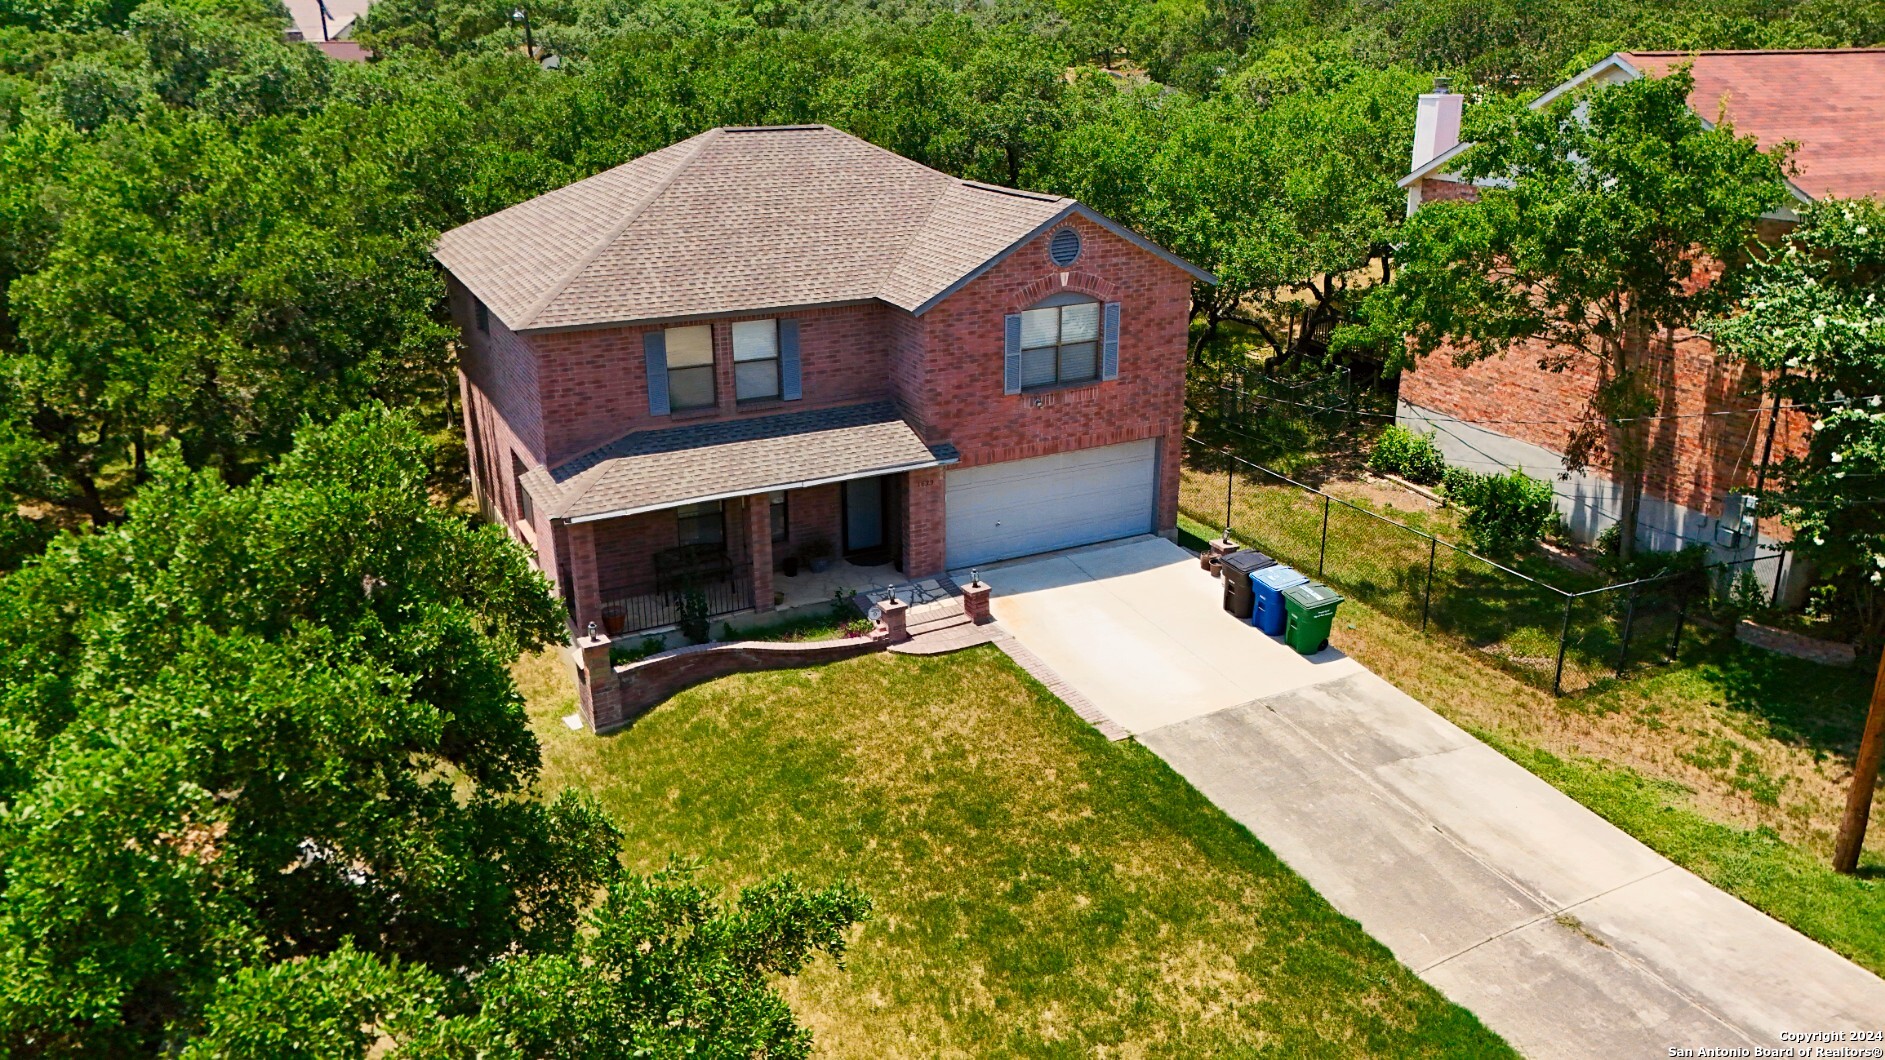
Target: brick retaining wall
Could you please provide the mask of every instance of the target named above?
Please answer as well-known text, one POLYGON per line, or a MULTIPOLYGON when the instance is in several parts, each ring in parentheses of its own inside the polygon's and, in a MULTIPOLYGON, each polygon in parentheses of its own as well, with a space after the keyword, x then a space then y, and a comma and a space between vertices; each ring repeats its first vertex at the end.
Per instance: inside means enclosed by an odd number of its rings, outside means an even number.
POLYGON ((608 639, 585 638, 577 647, 582 660, 578 681, 584 719, 594 733, 606 733, 623 725, 682 690, 706 681, 736 673, 820 665, 886 649, 888 639, 865 637, 813 642, 732 642, 695 645, 668 651, 622 666, 607 665, 608 639))

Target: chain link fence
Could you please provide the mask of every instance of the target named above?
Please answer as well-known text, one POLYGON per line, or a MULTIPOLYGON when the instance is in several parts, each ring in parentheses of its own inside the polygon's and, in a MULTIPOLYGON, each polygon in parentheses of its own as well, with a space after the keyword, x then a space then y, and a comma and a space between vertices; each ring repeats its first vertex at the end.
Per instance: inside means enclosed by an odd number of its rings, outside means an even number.
POLYGON ((1186 515, 1409 624, 1448 637, 1482 652, 1525 679, 1560 694, 1582 691, 1645 666, 1675 661, 1691 621, 1751 582, 1742 572, 1753 572, 1761 585, 1780 586, 1782 553, 1579 591, 1562 589, 1435 536, 1302 483, 1195 438, 1188 438, 1180 507, 1186 515))

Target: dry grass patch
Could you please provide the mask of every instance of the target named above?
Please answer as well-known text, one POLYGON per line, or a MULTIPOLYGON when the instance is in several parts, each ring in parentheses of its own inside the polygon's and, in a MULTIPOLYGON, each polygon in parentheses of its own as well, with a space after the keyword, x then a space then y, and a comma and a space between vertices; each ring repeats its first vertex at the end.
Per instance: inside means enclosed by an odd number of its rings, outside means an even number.
POLYGON ((1141 746, 1108 743, 992 647, 939 658, 871 656, 809 670, 734 676, 684 692, 626 731, 605 739, 566 730, 559 719, 573 708, 562 666, 541 656, 518 667, 545 750, 547 788, 571 784, 594 792, 628 832, 624 859, 637 870, 655 869, 676 852, 702 857, 707 878, 732 888, 783 870, 815 882, 850 876, 876 903, 842 971, 823 961, 786 987, 796 1012, 814 1029, 821 1053, 832 1056, 1149 1056, 1246 1054, 1510 1055, 1501 1042, 1421 982, 1141 746))

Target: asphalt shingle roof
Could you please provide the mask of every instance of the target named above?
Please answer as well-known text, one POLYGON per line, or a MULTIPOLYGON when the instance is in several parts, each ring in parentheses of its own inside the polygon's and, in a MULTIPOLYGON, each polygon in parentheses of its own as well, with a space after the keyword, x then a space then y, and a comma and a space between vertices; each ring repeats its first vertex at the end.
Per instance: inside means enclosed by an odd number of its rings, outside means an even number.
POLYGON ((714 129, 443 234, 434 254, 512 330, 572 327, 877 299, 914 311, 1014 244, 1079 206, 1074 200, 989 186, 948 176, 827 126, 714 129))
POLYGON ((1737 133, 1754 136, 1764 148, 1789 140, 1797 142, 1795 185, 1816 199, 1828 196, 1855 197, 1885 193, 1885 49, 1621 53, 1624 59, 1647 75, 1662 76, 1679 64, 1690 64, 1694 81, 1689 104, 1701 117, 1712 121, 1725 111, 1737 133))
POLYGON ((552 468, 537 467, 524 475, 524 486, 551 517, 577 521, 672 507, 696 501, 751 494, 792 486, 949 463, 951 453, 932 453, 889 401, 872 403, 702 423, 697 425, 634 433, 552 468))

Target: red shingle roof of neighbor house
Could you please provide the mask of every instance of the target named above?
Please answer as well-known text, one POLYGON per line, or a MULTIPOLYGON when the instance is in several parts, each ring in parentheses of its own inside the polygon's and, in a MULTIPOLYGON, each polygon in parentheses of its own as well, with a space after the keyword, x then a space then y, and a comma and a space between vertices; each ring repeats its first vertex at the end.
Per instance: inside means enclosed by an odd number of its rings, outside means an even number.
POLYGON ((1210 276, 1069 198, 1009 190, 948 176, 825 125, 714 129, 442 234, 435 250, 437 259, 513 331, 564 328, 875 300, 919 313, 1040 231, 1076 211, 1206 281, 1210 276))
MULTIPOLYGON (((1788 140, 1796 144, 1794 187, 1803 198, 1846 197, 1885 194, 1885 74, 1885 49, 1831 49, 1827 50, 1616 53, 1539 97, 1531 106, 1542 107, 1563 94, 1591 84, 1665 75, 1676 66, 1689 63, 1696 84, 1689 98, 1690 107, 1709 122, 1726 113, 1737 133, 1753 136, 1765 148, 1788 140)), ((1470 144, 1461 143, 1418 166, 1398 183, 1407 188, 1426 176, 1439 176, 1470 144)))
POLYGON ((1764 148, 1789 140, 1797 143, 1795 185, 1812 197, 1856 197, 1885 193, 1885 49, 1621 53, 1621 58, 1642 73, 1661 77, 1680 64, 1689 63, 1695 83, 1689 104, 1703 118, 1712 121, 1725 112, 1737 133, 1754 136, 1764 148))

